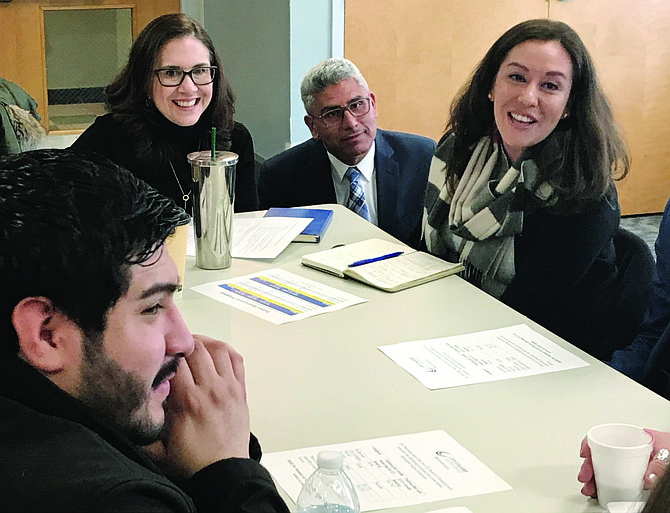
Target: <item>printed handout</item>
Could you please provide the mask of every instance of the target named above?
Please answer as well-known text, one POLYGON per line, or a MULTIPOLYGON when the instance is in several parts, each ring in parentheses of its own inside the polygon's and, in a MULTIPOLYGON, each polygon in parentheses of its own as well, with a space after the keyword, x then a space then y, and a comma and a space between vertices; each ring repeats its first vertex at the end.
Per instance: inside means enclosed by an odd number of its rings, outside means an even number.
POLYGON ((380 350, 431 390, 533 375, 570 369, 587 366, 585 361, 536 332, 526 325, 516 325, 510 327, 444 338, 407 342, 378 347, 380 350))
POLYGON ((237 258, 276 258, 312 220, 308 218, 237 218, 233 220, 232 247, 231 256, 237 258))
POLYGON ((368 301, 367 300, 302 277, 281 269, 271 269, 246 276, 212 282, 192 287, 195 291, 274 323, 281 324, 340 309, 368 301))
MULTIPOLYGON (((232 226, 232 232, 231 237, 232 241, 231 256, 235 258, 262 258, 269 259, 277 257, 312 220, 307 218, 267 218, 245 217, 235 215, 232 226)), ((186 255, 191 256, 196 256, 196 243, 192 224, 189 229, 186 255)))
POLYGON ((304 482, 316 468, 316 458, 319 452, 326 449, 343 451, 344 456, 344 469, 355 487, 361 504, 361 511, 366 511, 419 504, 448 499, 508 490, 512 488, 444 431, 432 431, 406 435, 265 454, 262 459, 264 465, 295 503, 304 482))

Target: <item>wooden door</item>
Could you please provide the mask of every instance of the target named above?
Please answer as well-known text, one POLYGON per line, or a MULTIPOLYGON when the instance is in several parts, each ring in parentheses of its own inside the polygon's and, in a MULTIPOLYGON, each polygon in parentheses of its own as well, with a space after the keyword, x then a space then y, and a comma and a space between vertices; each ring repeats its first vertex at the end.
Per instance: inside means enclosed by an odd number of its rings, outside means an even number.
POLYGON ((43 9, 92 8, 121 8, 132 9, 133 39, 141 29, 155 17, 161 14, 180 11, 180 0, 149 0, 121 2, 117 0, 16 0, 10 3, 0 3, 0 76, 19 85, 38 102, 38 112, 42 118, 42 125, 48 130, 47 94, 43 13, 43 9))
POLYGON ((566 22, 580 35, 593 57, 602 84, 611 102, 616 120, 625 136, 632 156, 632 169, 628 177, 617 184, 622 214, 632 214, 661 212, 670 194, 670 45, 670 2, 663 0, 579 0, 562 1, 551 0, 549 18, 566 22))

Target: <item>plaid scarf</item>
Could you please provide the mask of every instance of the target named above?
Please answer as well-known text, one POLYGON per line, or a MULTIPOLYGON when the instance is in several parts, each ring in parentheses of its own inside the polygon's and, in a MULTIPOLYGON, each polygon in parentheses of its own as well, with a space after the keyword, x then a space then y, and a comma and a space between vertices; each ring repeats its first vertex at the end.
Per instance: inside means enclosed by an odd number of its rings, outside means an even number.
POLYGON ((510 166, 501 144, 485 136, 476 145, 467 166, 454 191, 446 183, 446 163, 454 142, 448 138, 439 145, 432 160, 426 197, 424 236, 429 252, 449 260, 457 259, 464 264, 465 270, 462 276, 470 282, 497 298, 501 297, 515 273, 514 258, 514 236, 521 233, 523 226, 523 211, 530 207, 547 206, 556 201, 551 185, 545 182, 537 186, 538 172, 536 164, 531 160, 516 163, 518 167, 510 166))

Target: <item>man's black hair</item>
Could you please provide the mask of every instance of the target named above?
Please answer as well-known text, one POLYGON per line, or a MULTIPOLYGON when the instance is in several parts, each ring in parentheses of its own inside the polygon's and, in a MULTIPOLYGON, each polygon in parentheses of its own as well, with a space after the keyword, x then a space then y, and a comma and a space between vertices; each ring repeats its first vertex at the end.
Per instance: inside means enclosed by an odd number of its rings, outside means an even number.
POLYGON ((0 159, 0 349, 3 355, 16 354, 18 350, 17 337, 11 321, 12 312, 16 304, 26 297, 47 297, 57 310, 72 320, 90 337, 100 334, 105 328, 107 312, 128 289, 130 280, 130 266, 147 260, 160 246, 175 227, 189 222, 188 214, 172 201, 106 158, 95 154, 52 149, 29 151, 0 159))

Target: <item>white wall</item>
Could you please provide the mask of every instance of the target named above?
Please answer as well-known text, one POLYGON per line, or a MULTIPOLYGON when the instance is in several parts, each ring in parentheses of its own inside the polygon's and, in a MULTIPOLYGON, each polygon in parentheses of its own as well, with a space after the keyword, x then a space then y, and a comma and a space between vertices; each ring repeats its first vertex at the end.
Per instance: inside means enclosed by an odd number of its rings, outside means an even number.
POLYGON ((204 26, 204 0, 180 0, 180 11, 186 14, 204 26))
POLYGON ((304 107, 300 96, 300 84, 306 72, 316 63, 329 57, 343 57, 344 22, 344 0, 291 0, 290 5, 290 79, 291 83, 290 98, 291 113, 290 126, 290 145, 298 144, 311 137, 310 133, 303 120, 305 113, 304 107))
POLYGON ((56 135, 50 134, 42 139, 37 143, 36 148, 57 148, 61 149, 68 148, 75 141, 79 134, 65 135, 56 135))
POLYGON ((318 61, 342 53, 344 0, 204 0, 204 24, 222 58, 225 72, 237 96, 236 107, 236 119, 246 125, 253 135, 256 153, 268 158, 309 137, 309 133, 303 122, 304 110, 299 95, 299 86, 305 72, 318 61), (336 35, 332 29, 334 22, 336 35))
POLYGON ((289 71, 290 67, 289 44, 289 0, 205 0, 205 26, 220 54, 226 75, 236 94, 236 119, 245 124, 252 134, 256 152, 266 158, 283 150, 290 139, 288 121, 290 116, 289 93, 289 71))

